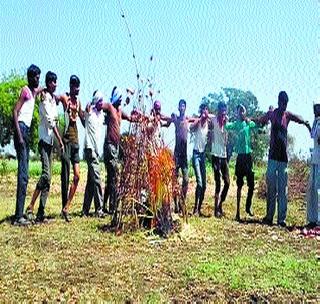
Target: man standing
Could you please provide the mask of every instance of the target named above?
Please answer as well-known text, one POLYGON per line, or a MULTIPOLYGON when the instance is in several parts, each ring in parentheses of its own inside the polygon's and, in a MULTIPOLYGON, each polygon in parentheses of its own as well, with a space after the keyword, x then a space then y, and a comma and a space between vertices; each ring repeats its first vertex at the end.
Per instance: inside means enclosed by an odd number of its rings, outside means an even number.
POLYGON ((133 121, 132 117, 122 112, 121 106, 122 98, 122 94, 118 88, 114 87, 111 94, 110 103, 102 103, 100 107, 103 111, 107 113, 107 117, 106 121, 107 125, 106 134, 104 144, 104 161, 106 169, 107 175, 104 198, 103 211, 112 214, 116 211, 117 205, 117 183, 119 171, 119 146, 121 137, 120 130, 121 120, 124 119, 129 121, 133 121), (107 202, 109 198, 109 208, 107 211, 107 202))
POLYGON ((40 193, 40 202, 36 218, 36 222, 41 223, 45 222, 45 212, 44 212, 50 188, 51 174, 51 168, 52 154, 54 135, 56 137, 63 153, 63 143, 56 124, 58 118, 55 97, 53 93, 56 89, 57 83, 57 75, 49 70, 46 75, 45 81, 46 85, 46 89, 42 92, 39 107, 40 122, 39 127, 39 141, 38 148, 42 164, 42 172, 39 180, 37 184, 30 203, 26 211, 29 220, 33 220, 33 211, 36 200, 40 193))
POLYGON ((240 210, 241 190, 243 186, 244 182, 244 176, 247 179, 248 191, 246 202, 246 213, 253 217, 251 210, 252 200, 254 188, 254 173, 252 169, 253 166, 251 152, 252 154, 251 141, 251 129, 256 126, 255 122, 249 120, 246 116, 246 108, 242 105, 238 105, 237 110, 238 119, 234 122, 230 122, 226 123, 225 128, 227 130, 234 130, 237 136, 235 146, 235 151, 237 155, 235 170, 235 174, 237 178, 237 205, 236 220, 240 222, 240 210))
POLYGON ((194 146, 192 159, 193 167, 195 172, 197 185, 195 195, 195 203, 193 213, 196 216, 201 215, 201 209, 205 194, 206 188, 206 181, 205 150, 207 142, 208 132, 208 125, 209 117, 208 108, 207 104, 200 104, 200 116, 190 127, 191 132, 194 132, 194 146))
POLYGON ((179 116, 172 114, 170 119, 167 123, 174 123, 175 129, 175 146, 174 150, 175 164, 175 168, 176 176, 178 177, 180 168, 182 173, 182 179, 181 198, 182 202, 180 202, 180 197, 175 199, 175 213, 184 212, 183 208, 185 205, 186 198, 188 187, 188 168, 187 151, 188 129, 188 123, 191 123, 195 121, 195 119, 186 117, 185 115, 186 107, 186 101, 183 99, 181 99, 178 106, 179 116))
POLYGON ((287 168, 288 159, 287 150, 287 130, 289 122, 293 121, 300 124, 304 124, 310 131, 311 129, 309 123, 305 121, 299 116, 286 111, 288 100, 288 96, 285 91, 281 91, 278 96, 278 107, 274 110, 269 110, 264 116, 256 121, 265 124, 271 121, 271 133, 269 153, 266 182, 267 182, 267 213, 262 222, 271 226, 272 224, 275 211, 276 197, 278 202, 278 213, 277 224, 282 227, 286 227, 287 203, 287 183, 288 179, 287 168))
POLYGON ((98 149, 99 145, 100 131, 102 129, 103 125, 104 116, 101 110, 101 106, 103 102, 103 96, 100 91, 96 91, 93 93, 92 102, 86 107, 85 118, 85 129, 84 152, 88 167, 87 181, 85 191, 82 212, 82 216, 88 216, 92 199, 94 199, 95 213, 96 217, 103 217, 104 215, 102 208, 102 191, 100 175, 99 153, 98 149))
POLYGON ((15 131, 14 134, 14 145, 16 150, 18 163, 17 188, 16 199, 15 219, 14 222, 15 225, 27 225, 31 223, 23 217, 24 207, 28 182, 29 153, 30 147, 29 148, 30 135, 30 128, 33 116, 33 113, 36 95, 38 91, 39 81, 41 70, 36 65, 32 65, 28 68, 27 73, 28 85, 22 88, 19 99, 14 108, 13 115, 15 131))
POLYGON ((70 88, 70 92, 58 97, 58 101, 62 102, 64 110, 65 122, 65 129, 63 138, 64 146, 64 152, 61 156, 61 183, 62 205, 62 210, 61 214, 68 223, 71 219, 69 212, 69 208, 79 182, 80 176, 80 168, 79 164, 80 160, 79 153, 79 144, 77 124, 77 118, 80 117, 82 123, 84 126, 84 113, 81 109, 81 104, 78 97, 80 88, 80 80, 76 75, 72 75, 69 82, 70 88), (69 185, 70 168, 70 161, 73 166, 73 181, 68 192, 69 185))
POLYGON ((229 172, 227 157, 226 145, 227 141, 227 134, 225 130, 225 126, 227 119, 227 105, 223 102, 219 102, 218 107, 218 114, 212 118, 210 122, 211 136, 212 136, 211 140, 212 144, 211 145, 212 165, 214 172, 215 186, 214 209, 214 217, 221 217, 223 214, 222 205, 226 198, 230 183, 229 172), (221 175, 224 182, 224 186, 220 194, 221 186, 221 175))

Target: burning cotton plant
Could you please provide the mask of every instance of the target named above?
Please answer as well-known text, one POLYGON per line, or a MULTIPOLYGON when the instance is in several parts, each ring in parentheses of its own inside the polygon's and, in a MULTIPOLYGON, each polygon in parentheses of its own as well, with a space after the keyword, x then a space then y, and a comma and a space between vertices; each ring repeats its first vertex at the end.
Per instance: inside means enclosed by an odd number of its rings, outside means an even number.
MULTIPOLYGON (((123 163, 121 173, 118 182, 118 206, 112 220, 112 226, 118 231, 124 229, 126 224, 131 228, 137 228, 143 226, 150 228, 155 228, 161 235, 167 235, 174 227, 171 215, 171 210, 170 206, 174 196, 176 187, 175 166, 173 155, 169 148, 165 147, 163 140, 159 146, 159 142, 154 135, 154 126, 157 122, 153 116, 147 116, 146 114, 142 90, 137 90, 136 96, 138 102, 134 105, 135 113, 139 113, 135 122, 130 127, 129 134, 122 137, 121 146, 123 154, 123 163)), ((132 97, 135 91, 131 89, 132 94, 132 97)))

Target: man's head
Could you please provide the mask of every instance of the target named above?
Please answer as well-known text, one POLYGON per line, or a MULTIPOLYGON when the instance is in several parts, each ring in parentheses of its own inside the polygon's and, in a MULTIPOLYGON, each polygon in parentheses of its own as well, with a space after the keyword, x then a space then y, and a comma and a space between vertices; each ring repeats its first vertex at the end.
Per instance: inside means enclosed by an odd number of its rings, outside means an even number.
POLYGON ((91 104, 95 106, 97 110, 101 111, 101 107, 103 102, 103 97, 104 99, 102 92, 99 91, 99 90, 95 90, 97 91, 94 91, 92 98, 91 104))
POLYGON ((112 105, 116 108, 120 106, 122 101, 122 93, 120 89, 119 89, 115 86, 112 91, 110 101, 112 105))
POLYGON ((39 85, 39 81, 41 72, 40 68, 33 64, 28 68, 27 73, 28 85, 32 88, 37 88, 39 85))
POLYGON ((278 96, 278 107, 281 111, 285 111, 287 107, 288 101, 289 100, 288 97, 287 93, 285 91, 281 91, 278 96))
POLYGON ((207 103, 202 103, 199 108, 200 117, 205 118, 207 118, 209 113, 208 111, 208 107, 207 103))
POLYGON ((315 105, 314 103, 313 110, 314 108, 314 113, 315 117, 320 117, 320 103, 316 103, 315 105))
POLYGON ((45 83, 47 88, 50 93, 52 93, 56 90, 57 84, 57 76, 54 72, 48 71, 46 74, 45 79, 45 83))
POLYGON ((75 96, 77 96, 79 94, 80 88, 80 80, 77 75, 72 75, 70 78, 69 87, 70 85, 70 95, 75 96))
POLYGON ((219 102, 218 105, 218 115, 221 116, 226 116, 227 112, 227 106, 225 102, 219 102))
POLYGON ((180 115, 184 115, 185 114, 186 106, 186 101, 183 99, 182 98, 179 102, 178 110, 179 110, 180 115))
POLYGON ((155 113, 156 114, 160 114, 161 110, 161 102, 158 100, 156 100, 153 105, 153 109, 155 113))
POLYGON ((246 109, 244 105, 240 104, 237 107, 237 115, 239 119, 243 121, 245 119, 246 113, 246 109))

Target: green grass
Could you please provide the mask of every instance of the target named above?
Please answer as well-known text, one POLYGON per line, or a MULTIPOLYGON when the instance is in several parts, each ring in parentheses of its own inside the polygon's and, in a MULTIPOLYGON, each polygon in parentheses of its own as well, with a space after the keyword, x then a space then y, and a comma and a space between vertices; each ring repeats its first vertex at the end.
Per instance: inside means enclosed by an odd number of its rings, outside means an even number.
MULTIPOLYGON (((128 301, 145 303, 182 302, 248 302, 252 301, 277 303, 290 300, 296 302, 318 302, 320 276, 318 254, 319 240, 302 238, 296 231, 291 232, 277 227, 262 226, 258 223, 238 223, 233 220, 235 213, 235 183, 233 179, 225 210, 227 217, 219 220, 212 217, 200 218, 191 217, 180 233, 175 234, 164 240, 144 230, 128 233, 117 236, 111 233, 102 232, 101 227, 110 222, 110 217, 101 220, 94 218, 83 219, 77 216, 82 204, 86 173, 86 166, 81 162, 81 181, 71 209, 75 216, 70 224, 65 223, 59 216, 61 206, 60 193, 60 178, 58 173, 54 173, 51 190, 46 210, 54 218, 48 225, 38 225, 26 228, 12 226, 8 218, 14 213, 16 177, 14 169, 1 176, 0 189, 0 302, 99 302, 103 301, 122 302, 128 301)), ((288 208, 288 224, 303 225, 305 221, 305 208, 300 202, 291 202, 288 208)), ((212 197, 213 189, 212 178, 209 183, 203 212, 208 216, 212 213, 212 197)), ((255 219, 262 219, 265 209, 265 201, 254 200, 255 219)), ((30 177, 26 204, 28 204, 37 181, 37 173, 30 177)), ((191 177, 188 198, 188 209, 192 210, 195 182, 191 177)), ((33 172, 39 169, 39 163, 32 163, 29 168, 35 168, 33 172)), ((53 167, 59 169, 59 163, 55 163, 53 167)))

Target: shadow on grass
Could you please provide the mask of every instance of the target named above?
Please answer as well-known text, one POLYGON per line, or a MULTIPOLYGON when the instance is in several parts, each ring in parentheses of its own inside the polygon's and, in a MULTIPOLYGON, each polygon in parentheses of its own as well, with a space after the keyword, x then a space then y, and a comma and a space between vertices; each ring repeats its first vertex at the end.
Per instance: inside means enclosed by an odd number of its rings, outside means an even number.
POLYGON ((282 227, 276 224, 267 224, 262 221, 264 220, 256 219, 242 219, 237 223, 246 225, 251 224, 256 224, 264 226, 275 227, 279 227, 279 229, 283 229, 288 231, 289 232, 299 231, 303 232, 304 230, 309 231, 313 231, 314 229, 318 229, 313 225, 305 225, 303 226, 294 224, 290 226, 282 227))
POLYGON ((13 224, 14 220, 14 216, 12 215, 10 216, 8 216, 0 220, 0 225, 6 223, 8 223, 13 224))

